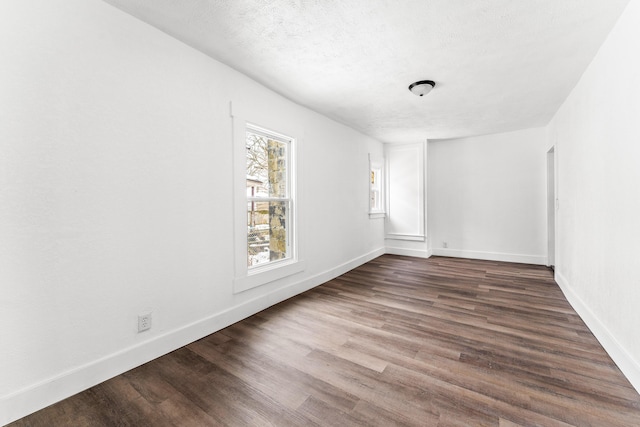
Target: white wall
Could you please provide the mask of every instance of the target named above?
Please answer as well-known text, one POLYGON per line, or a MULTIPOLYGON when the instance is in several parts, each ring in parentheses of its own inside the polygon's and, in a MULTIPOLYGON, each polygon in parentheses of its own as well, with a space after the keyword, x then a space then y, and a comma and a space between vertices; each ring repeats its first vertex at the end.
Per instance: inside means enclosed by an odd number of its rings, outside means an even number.
POLYGON ((506 133, 451 140, 428 141, 428 208, 429 241, 434 255, 439 255, 541 264, 546 264, 546 133, 544 127, 506 133))
POLYGON ((393 254, 427 258, 431 255, 428 249, 428 243, 426 234, 427 220, 425 205, 426 199, 426 141, 412 144, 385 144, 386 167, 387 213, 385 224, 386 252, 393 254))
POLYGON ((555 145, 559 207, 557 214, 557 228, 556 279, 573 305, 636 388, 640 391, 640 342, 638 329, 640 324, 640 58, 637 53, 640 36, 640 1, 631 1, 609 36, 573 91, 553 119, 549 127, 550 145, 555 145))
POLYGON ((368 152, 382 156, 382 144, 290 102, 227 67, 98 0, 4 0, 0 5, 0 251, 0 424, 22 416, 205 335, 352 268, 384 252, 383 222, 368 219, 368 152), (301 274, 233 295, 231 128, 229 104, 232 100, 251 102, 287 116, 304 129, 300 177, 305 192, 301 197, 301 235, 307 269, 301 274), (153 312, 153 329, 140 335, 135 332, 138 313, 153 312))

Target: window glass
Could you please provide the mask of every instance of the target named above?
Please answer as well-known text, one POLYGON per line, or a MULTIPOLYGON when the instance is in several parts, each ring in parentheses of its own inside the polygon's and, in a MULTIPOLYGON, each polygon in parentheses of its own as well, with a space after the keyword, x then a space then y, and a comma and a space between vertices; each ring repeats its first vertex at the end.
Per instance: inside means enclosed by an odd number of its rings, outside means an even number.
POLYGON ((384 160, 375 158, 370 155, 369 158, 369 209, 370 217, 379 217, 384 216, 385 209, 384 192, 384 160))
POLYGON ((291 209, 289 166, 290 158, 290 141, 257 129, 248 128, 246 132, 246 157, 247 219, 247 266, 250 268, 264 265, 291 257, 290 237, 292 221, 290 217, 291 209))

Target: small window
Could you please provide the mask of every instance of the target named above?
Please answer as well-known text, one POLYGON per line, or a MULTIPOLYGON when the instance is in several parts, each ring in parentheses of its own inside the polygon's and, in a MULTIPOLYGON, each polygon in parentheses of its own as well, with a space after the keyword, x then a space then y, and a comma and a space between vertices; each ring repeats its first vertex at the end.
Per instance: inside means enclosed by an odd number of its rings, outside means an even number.
POLYGON ((293 252, 292 243, 293 223, 293 202, 291 188, 291 149, 292 139, 263 129, 248 125, 246 132, 246 183, 247 205, 247 267, 251 270, 292 258, 293 252))
POLYGON ((374 158, 370 154, 369 159, 369 211, 370 217, 384 217, 385 213, 384 194, 384 187, 383 160, 374 158))

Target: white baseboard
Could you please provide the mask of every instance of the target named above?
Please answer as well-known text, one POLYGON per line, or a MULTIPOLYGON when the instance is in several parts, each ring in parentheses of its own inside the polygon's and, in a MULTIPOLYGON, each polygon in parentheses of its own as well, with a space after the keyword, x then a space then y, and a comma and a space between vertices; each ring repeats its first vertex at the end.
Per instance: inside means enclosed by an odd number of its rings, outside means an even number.
POLYGON ((544 256, 528 255, 503 253, 487 252, 451 249, 447 248, 433 248, 431 253, 435 256, 440 256, 475 259, 497 261, 542 265, 546 265, 548 257, 544 256))
POLYGON ((430 250, 414 249, 395 247, 387 246, 385 253, 395 255, 408 256, 413 257, 424 258, 428 258, 432 255, 430 250))
POLYGON ((555 275, 555 279, 570 304, 579 315, 606 351, 635 389, 640 393, 640 362, 635 359, 621 344, 605 325, 591 310, 578 295, 574 292, 572 287, 564 276, 556 270, 555 275))
POLYGON ((385 253, 385 248, 381 248, 351 260, 331 269, 278 289, 198 321, 173 330, 131 347, 52 377, 6 396, 0 397, 0 425, 5 425, 107 380, 224 328, 271 306, 326 282, 385 253))

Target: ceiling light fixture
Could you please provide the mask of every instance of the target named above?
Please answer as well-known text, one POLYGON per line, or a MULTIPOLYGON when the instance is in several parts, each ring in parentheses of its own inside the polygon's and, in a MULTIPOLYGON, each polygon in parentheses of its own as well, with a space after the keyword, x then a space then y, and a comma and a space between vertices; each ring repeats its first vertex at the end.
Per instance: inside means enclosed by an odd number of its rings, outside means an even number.
POLYGON ((409 85, 409 90, 414 94, 418 96, 423 96, 429 93, 435 86, 435 82, 431 80, 421 80, 423 81, 418 81, 409 85))

